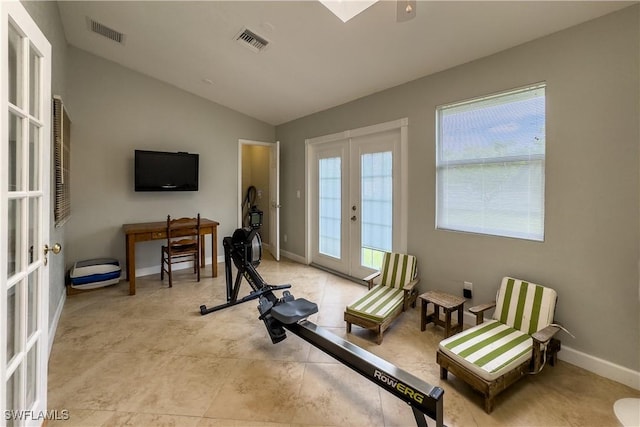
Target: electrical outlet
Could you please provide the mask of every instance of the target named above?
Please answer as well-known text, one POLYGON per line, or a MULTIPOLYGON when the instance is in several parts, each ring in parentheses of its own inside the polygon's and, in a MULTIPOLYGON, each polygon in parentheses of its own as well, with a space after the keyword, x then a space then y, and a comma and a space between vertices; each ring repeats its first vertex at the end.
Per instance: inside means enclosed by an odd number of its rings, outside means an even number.
POLYGON ((287 234, 284 234, 283 237, 284 242, 286 243, 288 238, 287 239, 287 234))
POLYGON ((472 282, 465 281, 463 287, 463 296, 466 298, 471 299, 472 297, 473 286, 472 282))

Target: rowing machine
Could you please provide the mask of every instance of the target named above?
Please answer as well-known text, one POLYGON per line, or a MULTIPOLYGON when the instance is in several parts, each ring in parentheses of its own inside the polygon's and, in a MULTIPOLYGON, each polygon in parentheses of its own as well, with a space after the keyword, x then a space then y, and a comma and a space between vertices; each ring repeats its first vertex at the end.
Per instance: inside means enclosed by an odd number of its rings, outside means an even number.
POLYGON ((410 405, 418 427, 427 427, 427 416, 435 420, 437 427, 443 426, 443 389, 429 384, 375 355, 325 330, 305 319, 319 310, 316 304, 303 298, 295 298, 288 290, 292 285, 274 286, 267 284, 257 271, 255 267, 259 264, 261 255, 261 243, 259 235, 250 227, 235 230, 233 236, 224 238, 227 302, 211 308, 201 305, 200 313, 204 315, 252 300, 258 299, 259 319, 263 321, 271 339, 274 344, 286 339, 286 329, 313 345, 410 405), (238 299, 239 290, 243 276, 253 289, 248 296, 238 299), (238 270, 236 279, 233 285, 231 260, 238 270), (277 290, 283 290, 282 297, 278 298, 273 294, 277 290))

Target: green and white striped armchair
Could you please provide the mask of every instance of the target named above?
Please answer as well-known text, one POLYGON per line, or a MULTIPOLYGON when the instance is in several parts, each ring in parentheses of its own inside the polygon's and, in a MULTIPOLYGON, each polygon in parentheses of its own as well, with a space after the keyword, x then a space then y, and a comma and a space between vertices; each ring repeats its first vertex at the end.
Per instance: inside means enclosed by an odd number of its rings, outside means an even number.
POLYGON ((377 333, 376 343, 381 344, 384 332, 390 325, 394 319, 411 306, 415 306, 417 291, 415 287, 419 280, 417 276, 417 264, 415 256, 396 253, 384 253, 381 270, 363 279, 368 285, 369 291, 363 296, 347 307, 344 314, 344 319, 346 323, 347 332, 350 333, 353 324, 372 330, 377 333))
POLYGON ((486 413, 490 413, 493 409, 494 397, 524 375, 538 372, 543 368, 547 354, 554 365, 556 354, 560 347, 560 342, 552 337, 561 328, 553 323, 557 294, 553 289, 509 277, 504 277, 497 295, 496 302, 474 307, 468 310, 476 315, 476 326, 441 341, 437 353, 437 362, 440 366, 440 378, 447 379, 447 371, 466 382, 484 395, 486 413), (491 320, 485 322, 483 312, 496 307, 491 320))

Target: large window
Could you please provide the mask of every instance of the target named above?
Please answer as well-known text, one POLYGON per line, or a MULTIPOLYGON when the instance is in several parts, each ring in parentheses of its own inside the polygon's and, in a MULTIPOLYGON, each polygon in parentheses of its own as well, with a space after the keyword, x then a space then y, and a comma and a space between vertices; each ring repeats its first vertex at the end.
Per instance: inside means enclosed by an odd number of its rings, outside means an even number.
POLYGON ((437 109, 437 203, 436 226, 440 229, 479 233, 527 239, 540 241, 544 240, 544 181, 545 159, 545 84, 535 86, 439 107, 437 109))

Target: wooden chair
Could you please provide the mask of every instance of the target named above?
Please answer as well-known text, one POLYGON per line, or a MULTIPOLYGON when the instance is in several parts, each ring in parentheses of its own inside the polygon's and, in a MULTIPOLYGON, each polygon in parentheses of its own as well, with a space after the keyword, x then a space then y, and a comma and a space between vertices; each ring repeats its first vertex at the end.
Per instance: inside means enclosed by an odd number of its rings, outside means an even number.
POLYGON ((415 306, 417 291, 415 287, 418 282, 417 273, 416 258, 410 255, 394 253, 385 253, 383 259, 381 270, 363 279, 368 285, 369 291, 363 296, 347 307, 344 314, 347 332, 350 334, 352 323, 371 330, 377 333, 376 343, 381 344, 384 332, 397 317, 411 306, 415 306))
POLYGON ((494 397, 523 376, 541 371, 548 356, 551 366, 555 364, 557 353, 560 349, 560 341, 552 337, 561 328, 552 323, 557 299, 557 293, 552 289, 509 277, 504 277, 498 292, 496 302, 474 307, 468 310, 476 315, 476 326, 441 341, 436 357, 437 362, 440 366, 440 377, 445 380, 449 371, 484 395, 484 406, 487 413, 493 411, 494 397), (484 312, 495 307, 492 320, 484 321, 484 312))
POLYGON ((169 287, 172 287, 172 265, 179 262, 193 261, 193 271, 197 276, 197 281, 200 282, 200 247, 201 243, 200 224, 200 216, 199 212, 196 218, 187 218, 171 219, 170 215, 167 216, 167 221, 166 232, 167 240, 166 244, 162 246, 161 273, 161 280, 164 280, 164 274, 167 273, 169 281, 169 287))

